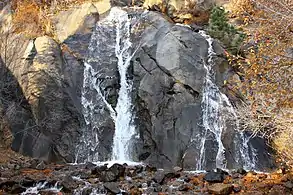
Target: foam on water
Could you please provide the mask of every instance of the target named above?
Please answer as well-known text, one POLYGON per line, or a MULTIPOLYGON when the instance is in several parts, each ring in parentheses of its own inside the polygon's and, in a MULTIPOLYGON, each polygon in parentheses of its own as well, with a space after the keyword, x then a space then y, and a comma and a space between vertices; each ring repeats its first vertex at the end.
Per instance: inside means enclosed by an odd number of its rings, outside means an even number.
POLYGON ((33 187, 27 188, 25 192, 21 193, 21 195, 40 194, 38 193, 41 191, 46 191, 56 193, 60 192, 62 188, 58 187, 58 182, 56 182, 54 186, 50 187, 48 186, 48 182, 43 182, 45 183, 39 183, 37 184, 33 187))

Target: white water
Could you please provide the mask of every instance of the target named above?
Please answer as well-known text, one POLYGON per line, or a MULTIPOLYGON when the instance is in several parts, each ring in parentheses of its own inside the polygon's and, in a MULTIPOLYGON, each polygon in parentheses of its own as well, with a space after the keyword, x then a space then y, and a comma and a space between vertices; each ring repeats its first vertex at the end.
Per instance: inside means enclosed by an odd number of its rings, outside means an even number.
POLYGON ((112 156, 112 160, 127 161, 131 160, 129 148, 130 140, 135 133, 135 126, 131 125, 132 119, 132 107, 130 95, 132 88, 132 83, 127 80, 127 73, 130 63, 130 61, 133 56, 131 53, 130 30, 130 20, 128 16, 127 12, 117 9, 112 8, 114 15, 115 13, 116 31, 116 42, 115 53, 118 60, 118 68, 120 76, 120 87, 118 100, 117 104, 116 109, 117 116, 115 120, 115 131, 113 149, 112 156))
POLYGON ((205 63, 205 68, 207 72, 204 85, 203 92, 202 106, 203 116, 203 125, 205 129, 204 135, 201 141, 200 158, 197 165, 197 170, 203 170, 203 166, 205 158, 205 145, 208 131, 212 132, 214 135, 218 144, 218 149, 216 157, 216 167, 221 169, 226 168, 225 155, 225 149, 222 142, 221 138, 224 127, 224 123, 223 118, 221 115, 221 110, 224 102, 227 103, 228 98, 223 94, 221 93, 219 89, 215 83, 215 78, 213 70, 214 63, 213 60, 215 53, 212 45, 213 41, 211 37, 207 35, 204 31, 198 32, 204 37, 205 37, 208 42, 209 46, 208 51, 208 60, 206 65, 205 63))
MULTIPOLYGON (((237 163, 242 163, 244 169, 251 169, 255 168, 256 164, 256 157, 250 158, 249 153, 249 148, 248 143, 250 138, 245 138, 244 133, 239 131, 239 122, 237 119, 237 115, 228 97, 224 94, 223 94, 215 83, 215 76, 213 70, 214 63, 213 58, 216 55, 213 49, 213 39, 203 31, 198 32, 204 37, 205 37, 209 45, 208 52, 208 57, 207 64, 205 64, 205 68, 207 72, 203 92, 202 106, 203 116, 203 125, 205 130, 204 135, 201 140, 200 153, 200 158, 197 164, 197 170, 202 170, 205 168, 203 166, 205 162, 205 146, 207 138, 208 132, 213 133, 215 137, 218 144, 218 150, 216 156, 216 168, 226 169, 227 164, 225 156, 225 148, 222 142, 222 135, 225 130, 226 126, 226 122, 228 119, 234 121, 235 130, 239 135, 240 143, 237 144, 237 148, 240 152, 240 156, 236 156, 237 163)), ((256 156, 255 151, 252 151, 252 156, 256 156)))
POLYGON ((62 188, 59 188, 57 187, 58 183, 57 181, 56 184, 52 187, 48 188, 47 184, 49 183, 45 182, 43 183, 38 183, 37 185, 33 187, 27 188, 25 192, 21 193, 21 195, 25 195, 29 194, 27 195, 34 194, 39 194, 39 191, 46 191, 56 193, 56 194, 61 191, 62 188))
POLYGON ((97 24, 97 32, 92 36, 91 43, 88 50, 92 53, 85 63, 82 96, 83 114, 86 125, 82 139, 81 147, 79 147, 76 157, 76 162, 81 155, 86 161, 95 162, 99 162, 99 159, 105 160, 109 160, 122 163, 131 161, 129 148, 130 144, 130 140, 135 133, 135 128, 132 124, 132 107, 130 94, 132 89, 132 81, 127 79, 127 74, 131 59, 136 51, 132 52, 132 44, 130 40, 130 20, 126 11, 124 11, 119 8, 113 7, 108 16, 97 24), (102 90, 100 76, 105 77, 102 79, 114 79, 111 77, 107 76, 107 69, 105 73, 98 66, 112 59, 100 59, 98 55, 103 55, 117 58, 117 66, 120 77, 120 86, 117 103, 115 108, 106 100, 106 91, 102 90), (99 137, 101 123, 107 115, 106 112, 109 113, 115 125, 115 131, 113 141, 113 149, 112 154, 100 154, 99 145, 101 141, 99 137), (91 62, 97 63, 96 67, 92 67, 91 62))

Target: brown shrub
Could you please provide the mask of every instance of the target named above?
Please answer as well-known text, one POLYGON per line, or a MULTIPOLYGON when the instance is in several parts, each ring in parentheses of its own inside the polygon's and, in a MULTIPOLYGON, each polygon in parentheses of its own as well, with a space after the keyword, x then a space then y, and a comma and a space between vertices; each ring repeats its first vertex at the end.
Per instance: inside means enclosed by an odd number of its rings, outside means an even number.
POLYGON ((292 133, 293 115, 293 54, 291 53, 293 42, 292 38, 293 34, 293 2, 290 0, 231 0, 230 8, 232 13, 232 17, 239 18, 245 22, 241 26, 247 34, 246 44, 251 46, 246 48, 242 57, 238 56, 229 56, 232 65, 236 66, 242 81, 235 86, 239 91, 246 101, 248 105, 245 112, 240 110, 240 117, 247 124, 243 127, 248 127, 256 133, 260 134, 269 139, 283 160, 292 165, 293 157, 292 133))

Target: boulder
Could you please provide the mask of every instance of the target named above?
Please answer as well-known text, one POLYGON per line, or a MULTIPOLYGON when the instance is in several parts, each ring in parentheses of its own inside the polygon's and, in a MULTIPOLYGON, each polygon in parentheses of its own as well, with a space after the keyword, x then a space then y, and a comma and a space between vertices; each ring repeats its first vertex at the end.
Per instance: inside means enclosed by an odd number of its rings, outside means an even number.
POLYGON ((61 12, 54 16, 53 21, 56 30, 55 30, 57 37, 60 42, 64 42, 66 39, 75 34, 82 34, 91 33, 95 25, 99 18, 99 14, 101 14, 106 11, 110 9, 110 5, 109 3, 107 7, 105 4, 108 4, 104 1, 99 3, 94 4, 90 3, 85 3, 78 7, 75 7, 65 11, 61 11, 61 12), (99 10, 98 7, 103 7, 103 8, 99 10))
POLYGON ((217 183, 218 184, 213 184, 209 186, 208 187, 208 192, 216 195, 229 195, 232 191, 233 190, 233 186, 231 184, 227 184, 217 183))
POLYGON ((104 183, 104 186, 107 191, 114 194, 119 194, 121 191, 119 187, 118 183, 112 182, 108 182, 104 183))
POLYGON ((224 181, 225 174, 224 174, 221 172, 208 172, 206 175, 205 173, 204 180, 208 182, 219 183, 224 181))

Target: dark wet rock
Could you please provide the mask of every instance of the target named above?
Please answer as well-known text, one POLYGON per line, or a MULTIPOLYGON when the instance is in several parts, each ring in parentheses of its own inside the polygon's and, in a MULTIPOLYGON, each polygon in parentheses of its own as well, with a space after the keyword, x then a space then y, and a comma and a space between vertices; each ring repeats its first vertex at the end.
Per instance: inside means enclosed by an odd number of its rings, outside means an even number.
POLYGON ((132 167, 134 166, 126 166, 125 173, 126 176, 133 177, 137 175, 138 174, 142 173, 144 171, 144 167, 140 165, 136 166, 132 167))
POLYGON ((56 195, 56 192, 52 191, 44 190, 40 190, 39 193, 41 195, 56 195))
POLYGON ((101 165, 103 166, 98 166, 92 169, 92 174, 94 175, 98 175, 102 172, 107 170, 107 168, 108 170, 107 165, 101 165))
POLYGON ((171 171, 157 171, 154 176, 153 179, 153 181, 157 182, 155 183, 163 184, 168 182, 169 180, 180 177, 180 173, 175 173, 171 171))
POLYGON ((157 172, 156 172, 153 178, 153 182, 154 181, 157 183, 162 184, 164 180, 165 176, 165 175, 164 171, 159 171, 157 172))
POLYGON ((213 183, 219 183, 224 181, 225 174, 224 174, 220 172, 207 172, 209 173, 205 174, 204 179, 205 181, 213 183))
POLYGON ((240 169, 237 169, 236 173, 238 173, 242 175, 244 175, 248 172, 244 169, 242 168, 238 168, 240 169))
POLYGON ((112 182, 107 182, 103 184, 105 185, 104 186, 107 191, 112 193, 115 194, 119 194, 121 191, 119 186, 118 183, 112 182))
POLYGON ((180 191, 188 191, 192 189, 193 187, 193 185, 189 184, 183 184, 179 186, 178 189, 180 191))
POLYGON ((102 171, 99 175, 99 177, 100 181, 105 182, 113 182, 118 180, 116 179, 120 178, 112 172, 110 171, 102 171))
POLYGON ((89 169, 92 170, 96 168, 98 166, 96 164, 89 162, 88 161, 85 165, 85 169, 89 169))
POLYGON ((84 182, 78 181, 74 179, 70 176, 65 177, 61 182, 60 185, 62 186, 63 190, 65 193, 69 193, 73 192, 73 190, 78 188, 79 185, 83 183, 84 182))
POLYGON ((229 175, 229 173, 228 172, 218 168, 216 170, 217 173, 220 173, 224 175, 229 175))
POLYGON ((162 186, 160 184, 157 183, 153 184, 152 188, 153 187, 154 188, 154 192, 162 192, 162 186))
POLYGON ((187 181, 187 183, 191 181, 191 177, 187 175, 182 178, 186 183, 187 181))
POLYGON ((82 179, 86 179, 90 178, 91 174, 91 170, 83 170, 79 175, 80 178, 82 179))
POLYGON ((156 172, 157 170, 158 169, 154 166, 148 165, 145 166, 145 171, 150 172, 156 172))
POLYGON ((138 166, 135 166, 135 173, 138 174, 143 172, 144 168, 144 167, 140 165, 136 165, 138 166))
POLYGON ((216 195, 227 195, 231 193, 233 189, 233 186, 229 184, 215 183, 217 184, 213 184, 209 186, 208 187, 208 192, 216 195))
POLYGON ((113 164, 109 169, 105 169, 105 167, 101 167, 102 172, 97 171, 97 174, 100 179, 100 181, 105 182, 112 182, 117 181, 120 177, 124 177, 125 175, 125 170, 126 170, 125 166, 121 165, 116 163, 117 164, 113 164))
POLYGON ((10 191, 12 195, 13 194, 20 194, 25 191, 26 191, 26 188, 20 185, 20 184, 17 184, 13 185, 13 186, 10 191))
POLYGON ((26 178, 22 178, 19 182, 22 186, 27 187, 33 186, 36 182, 36 181, 29 177, 24 177, 26 178))

